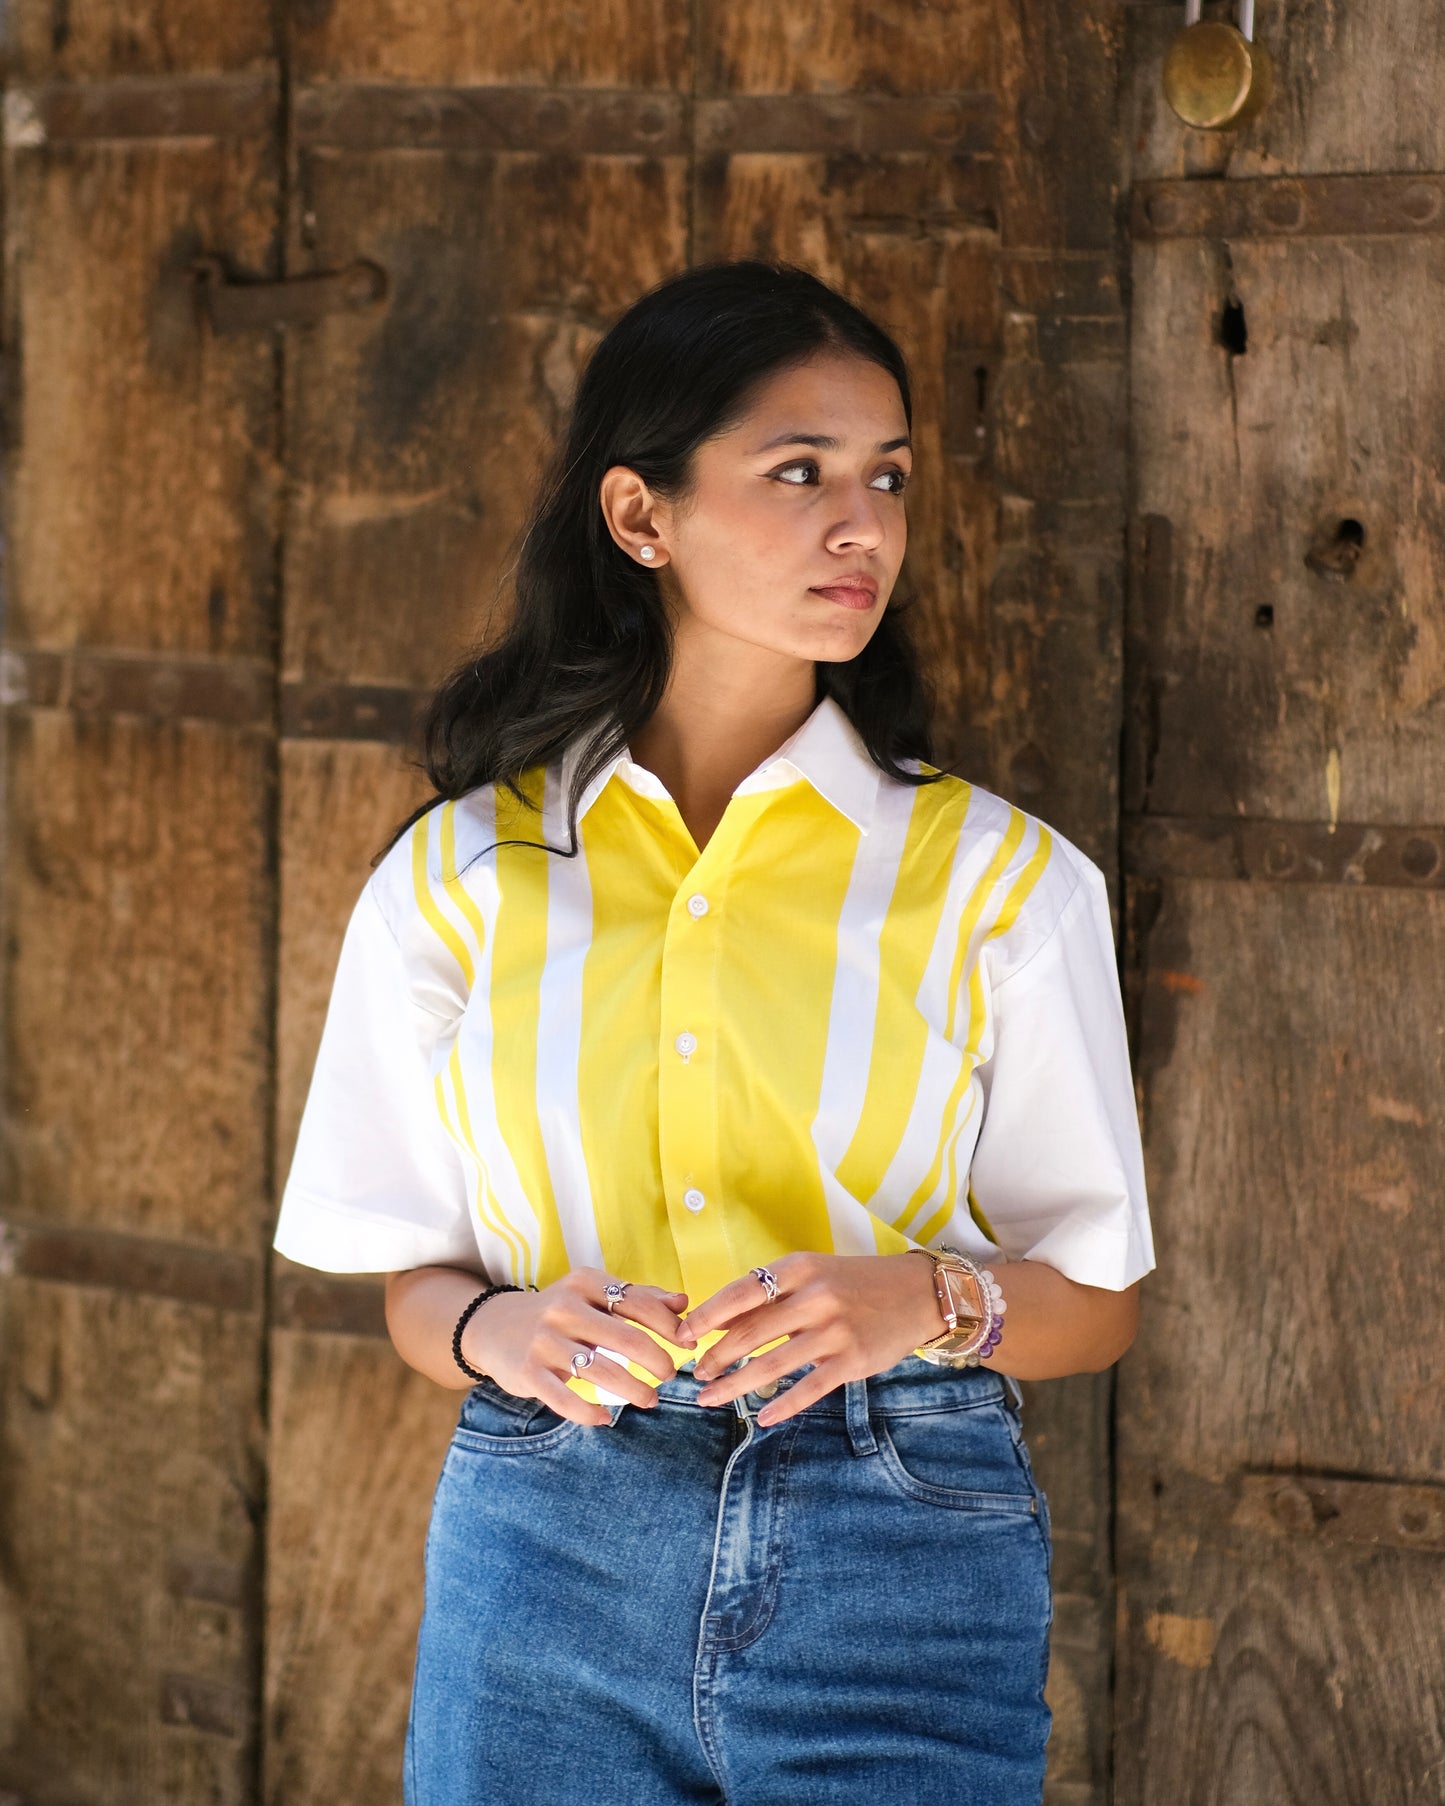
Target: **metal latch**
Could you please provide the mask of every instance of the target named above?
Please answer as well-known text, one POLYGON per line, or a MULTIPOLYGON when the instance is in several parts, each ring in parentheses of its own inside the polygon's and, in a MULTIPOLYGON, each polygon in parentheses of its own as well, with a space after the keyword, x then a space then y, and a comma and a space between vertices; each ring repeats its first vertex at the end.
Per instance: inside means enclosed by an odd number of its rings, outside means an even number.
POLYGON ((388 292, 385 269, 369 260, 359 260, 342 271, 303 275, 276 281, 236 281, 230 277, 220 256, 204 255, 192 260, 199 300, 214 333, 224 335, 308 323, 332 314, 365 311, 379 304, 388 292))

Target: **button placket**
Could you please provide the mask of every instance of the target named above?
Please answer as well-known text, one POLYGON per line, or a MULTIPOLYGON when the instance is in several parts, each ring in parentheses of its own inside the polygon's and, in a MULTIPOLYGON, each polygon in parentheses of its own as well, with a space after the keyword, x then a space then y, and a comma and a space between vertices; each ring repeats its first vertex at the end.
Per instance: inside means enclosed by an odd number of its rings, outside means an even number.
POLYGON ((737 833, 732 823, 720 826, 690 870, 680 872, 665 931, 661 980, 661 1047, 658 1107, 659 1148, 672 1228, 686 1289, 697 1298, 707 1296, 733 1274, 717 1202, 717 1111, 715 1055, 718 1026, 718 902, 728 846, 737 833))

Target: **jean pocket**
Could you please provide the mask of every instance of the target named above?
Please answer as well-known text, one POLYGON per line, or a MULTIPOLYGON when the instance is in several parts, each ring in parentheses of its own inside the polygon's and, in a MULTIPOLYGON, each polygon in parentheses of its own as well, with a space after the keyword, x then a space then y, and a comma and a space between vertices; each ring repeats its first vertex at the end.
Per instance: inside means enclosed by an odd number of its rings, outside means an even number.
POLYGON ((887 1413, 875 1426, 883 1470, 896 1488, 911 1499, 948 1508, 1039 1516, 1038 1491, 1030 1471, 1021 1463, 1005 1405, 990 1402, 937 1409, 887 1413))
POLYGON ((584 1425, 562 1416, 540 1399, 513 1395, 489 1378, 478 1383, 464 1395, 451 1443, 451 1449, 489 1454, 521 1454, 542 1453, 556 1448, 584 1425))

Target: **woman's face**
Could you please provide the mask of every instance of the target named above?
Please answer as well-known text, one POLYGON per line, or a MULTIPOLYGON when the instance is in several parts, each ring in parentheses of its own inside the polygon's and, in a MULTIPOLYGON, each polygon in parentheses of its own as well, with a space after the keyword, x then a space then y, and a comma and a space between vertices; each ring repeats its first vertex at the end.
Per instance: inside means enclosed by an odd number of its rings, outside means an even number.
POLYGON ((741 423, 701 443, 694 457, 695 489, 679 506, 653 499, 648 523, 638 514, 626 548, 637 558, 644 543, 655 546, 654 568, 681 634, 720 635, 799 660, 847 661, 861 651, 876 628, 897 579, 907 542, 903 492, 911 467, 908 429, 897 384, 885 369, 857 355, 830 352, 774 375, 763 384, 741 423))

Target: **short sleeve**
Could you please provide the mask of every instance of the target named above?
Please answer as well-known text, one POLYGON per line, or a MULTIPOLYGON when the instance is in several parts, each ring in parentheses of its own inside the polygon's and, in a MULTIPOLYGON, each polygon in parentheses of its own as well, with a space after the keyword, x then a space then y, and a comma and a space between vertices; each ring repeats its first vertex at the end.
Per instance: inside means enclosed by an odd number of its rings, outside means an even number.
POLYGON ((380 1272, 437 1264, 485 1272, 470 1213, 468 1178, 460 1152, 446 1130, 435 1101, 428 1048, 436 1046, 447 1023, 415 1000, 400 947, 369 881, 355 905, 347 925, 273 1240, 275 1249, 294 1262, 331 1272, 380 1272))
POLYGON ((992 989, 992 1050, 978 1070, 985 1108, 969 1176, 973 1195, 1008 1258, 1044 1261, 1080 1283, 1121 1291, 1156 1266, 1145 1186, 1143 1158, 1107 892, 1101 870, 1079 854, 1082 870, 1052 929, 1038 947, 992 989))

